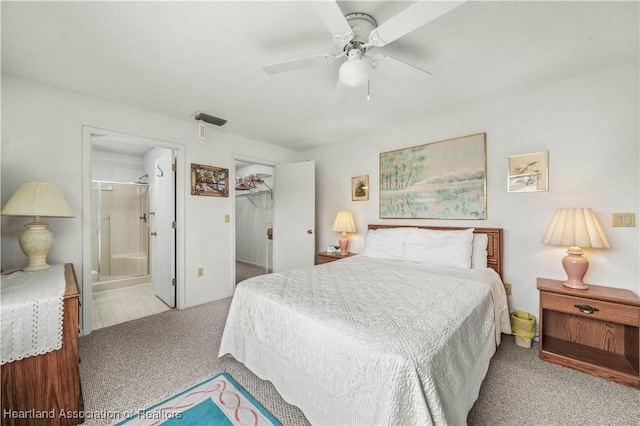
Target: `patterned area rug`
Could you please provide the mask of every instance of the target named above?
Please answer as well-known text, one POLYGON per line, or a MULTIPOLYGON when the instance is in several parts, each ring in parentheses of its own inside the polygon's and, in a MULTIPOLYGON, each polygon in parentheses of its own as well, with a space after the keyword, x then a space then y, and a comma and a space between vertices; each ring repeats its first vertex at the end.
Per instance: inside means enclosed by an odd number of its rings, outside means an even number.
POLYGON ((185 390, 161 402, 139 412, 116 425, 125 425, 129 426, 138 425, 208 425, 212 426, 229 425, 282 426, 279 422, 227 373, 222 372, 185 390))

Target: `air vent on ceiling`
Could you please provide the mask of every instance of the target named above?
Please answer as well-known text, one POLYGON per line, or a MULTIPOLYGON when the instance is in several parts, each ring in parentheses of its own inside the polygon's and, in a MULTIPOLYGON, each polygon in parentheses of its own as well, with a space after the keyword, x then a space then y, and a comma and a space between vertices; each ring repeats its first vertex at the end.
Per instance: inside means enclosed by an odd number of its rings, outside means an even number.
POLYGON ((212 116, 202 113, 199 112, 195 114, 195 120, 199 121, 203 121, 217 126, 221 126, 227 123, 227 120, 212 116))

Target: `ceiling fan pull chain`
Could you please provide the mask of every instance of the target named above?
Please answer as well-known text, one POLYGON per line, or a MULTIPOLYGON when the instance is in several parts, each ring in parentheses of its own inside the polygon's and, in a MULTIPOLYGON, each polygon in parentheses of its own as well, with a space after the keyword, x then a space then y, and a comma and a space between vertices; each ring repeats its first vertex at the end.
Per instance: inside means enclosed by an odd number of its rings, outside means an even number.
POLYGON ((370 80, 368 80, 367 83, 367 101, 370 101, 370 80))

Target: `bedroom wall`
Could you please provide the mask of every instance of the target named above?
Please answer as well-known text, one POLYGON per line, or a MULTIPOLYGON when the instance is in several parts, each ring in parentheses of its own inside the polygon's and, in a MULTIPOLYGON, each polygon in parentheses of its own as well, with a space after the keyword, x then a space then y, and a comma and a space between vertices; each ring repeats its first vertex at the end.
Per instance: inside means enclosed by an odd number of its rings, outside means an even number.
POLYGON ((591 263, 585 282, 624 288, 640 293, 639 261, 640 257, 638 228, 611 228, 611 214, 615 212, 634 212, 638 221, 640 185, 639 166, 639 70, 637 61, 578 76, 490 101, 482 102, 411 123, 386 123, 386 129, 347 144, 336 144, 304 152, 305 156, 317 162, 317 249, 322 250, 329 244, 337 244, 338 234, 330 231, 335 212, 345 209, 354 213, 360 231, 351 237, 350 251, 361 252, 368 223, 391 223, 453 226, 504 227, 505 281, 513 284, 513 295, 508 298, 511 307, 539 315, 536 277, 563 279, 565 275, 560 262, 567 248, 543 245, 540 241, 556 207, 589 207, 593 209, 611 243, 611 249, 584 249, 591 263), (486 132, 488 220, 380 220, 378 212, 379 153, 471 134, 486 132), (507 193, 508 156, 549 150, 550 183, 548 192, 507 193), (352 202, 350 192, 351 177, 370 174, 370 201, 352 202))
MULTIPOLYGON (((69 219, 46 218, 56 238, 48 258, 51 263, 73 262, 78 276, 82 281, 83 237, 83 125, 96 128, 165 141, 184 148, 185 158, 178 170, 184 184, 184 197, 178 200, 178 209, 185 209, 185 226, 177 232, 185 232, 184 263, 184 307, 191 306, 232 295, 234 267, 232 263, 234 224, 224 222, 224 215, 232 215, 233 198, 216 198, 190 195, 190 163, 209 164, 230 169, 233 183, 234 156, 239 155, 279 163, 295 161, 299 153, 282 148, 230 134, 208 125, 206 141, 198 140, 197 123, 188 117, 194 111, 185 111, 185 120, 178 120, 53 87, 2 73, 2 145, 1 174, 2 204, 6 201, 22 181, 29 180, 49 181, 58 185, 75 213, 75 218, 69 219), (197 278, 198 267, 204 267, 204 277, 197 278)), ((13 217, 2 217, 1 260, 3 269, 22 267, 25 261, 17 240, 29 218, 13 217)), ((89 296, 85 294, 84 305, 90 304, 89 296)), ((235 117, 226 117, 231 125, 235 117)))

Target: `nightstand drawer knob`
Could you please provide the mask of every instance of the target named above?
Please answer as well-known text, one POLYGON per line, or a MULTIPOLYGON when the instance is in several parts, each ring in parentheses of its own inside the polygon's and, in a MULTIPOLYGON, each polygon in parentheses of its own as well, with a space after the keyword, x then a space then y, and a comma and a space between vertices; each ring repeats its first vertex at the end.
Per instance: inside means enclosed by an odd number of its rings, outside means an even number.
POLYGON ((579 309, 582 313, 588 314, 592 314, 598 311, 599 311, 599 309, 588 305, 580 305, 576 304, 575 307, 579 309))

